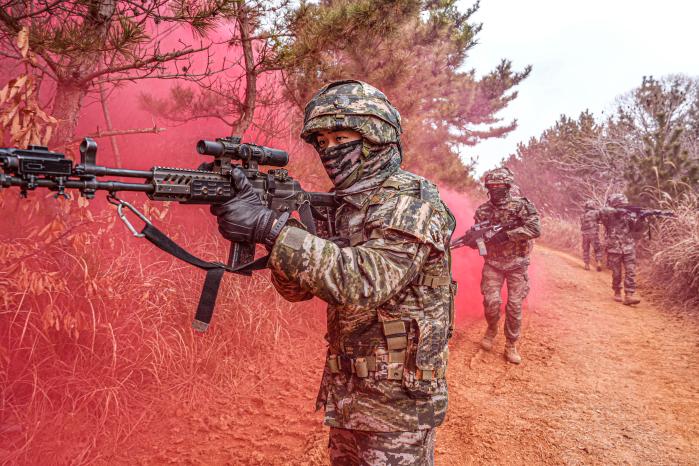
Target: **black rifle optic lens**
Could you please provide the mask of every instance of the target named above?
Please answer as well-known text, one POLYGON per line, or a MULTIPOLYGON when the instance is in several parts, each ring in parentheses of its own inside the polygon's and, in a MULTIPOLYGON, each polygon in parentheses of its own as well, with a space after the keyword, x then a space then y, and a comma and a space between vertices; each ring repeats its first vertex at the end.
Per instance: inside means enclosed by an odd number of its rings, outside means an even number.
POLYGON ((218 156, 223 155, 225 151, 225 147, 222 143, 215 141, 199 140, 196 147, 198 153, 204 155, 218 156))

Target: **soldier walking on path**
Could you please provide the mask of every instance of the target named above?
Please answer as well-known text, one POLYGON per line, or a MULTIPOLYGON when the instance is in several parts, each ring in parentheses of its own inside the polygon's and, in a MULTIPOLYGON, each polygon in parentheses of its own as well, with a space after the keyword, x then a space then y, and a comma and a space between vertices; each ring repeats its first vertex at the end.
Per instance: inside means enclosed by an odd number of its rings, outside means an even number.
POLYGON ((608 197, 607 206, 600 209, 599 213, 601 221, 605 227, 605 238, 608 265, 612 272, 612 287, 614 294, 614 300, 621 302, 626 305, 640 304, 640 299, 635 296, 636 286, 635 278, 636 270, 636 240, 644 228, 645 224, 644 220, 633 213, 622 208, 628 205, 628 198, 623 194, 613 194, 608 197), (625 293, 624 299, 621 294, 622 282, 622 267, 623 269, 623 285, 625 293))
POLYGON ((599 237, 599 229, 600 217, 593 200, 587 200, 584 205, 585 210, 580 219, 582 242, 583 258, 585 270, 590 270, 590 250, 592 245, 594 252, 596 267, 596 271, 602 271, 602 249, 599 237))
POLYGON ((481 343, 482 348, 487 351, 492 350, 494 339, 497 335, 502 303, 501 292, 506 280, 508 297, 505 309, 505 321, 504 330, 506 338, 505 359, 514 364, 520 364, 521 358, 516 347, 516 343, 520 336, 522 313, 522 304, 529 291, 529 284, 527 270, 530 263, 530 254, 533 247, 533 239, 540 236, 540 220, 535 206, 526 198, 512 195, 511 190, 514 180, 512 172, 506 168, 498 168, 485 175, 485 186, 488 191, 489 201, 479 206, 475 214, 476 224, 488 221, 493 225, 515 222, 518 226, 508 231, 502 230, 495 234, 487 244, 487 254, 482 272, 481 291, 483 295, 484 312, 488 327, 481 343))
POLYGON ((333 465, 432 465, 434 461, 435 428, 443 422, 447 408, 447 345, 452 329, 455 286, 451 278, 450 239, 456 223, 432 182, 401 169, 400 115, 383 93, 366 83, 351 80, 334 82, 321 89, 306 106, 301 138, 314 146, 333 185, 339 206, 335 214, 337 239, 325 240, 306 231, 300 223, 284 214, 278 216, 259 201, 242 172, 233 173, 237 197, 212 209, 218 217, 220 231, 228 240, 265 243, 271 250, 269 261, 274 287, 289 301, 305 301, 315 296, 327 302, 327 357, 316 407, 325 409, 325 424, 330 426, 329 454, 333 465))

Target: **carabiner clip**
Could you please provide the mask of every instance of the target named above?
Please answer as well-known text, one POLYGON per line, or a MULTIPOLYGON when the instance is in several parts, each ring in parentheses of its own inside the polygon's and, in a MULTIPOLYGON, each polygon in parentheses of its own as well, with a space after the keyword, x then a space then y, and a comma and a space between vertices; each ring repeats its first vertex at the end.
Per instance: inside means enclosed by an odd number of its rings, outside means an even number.
POLYGON ((137 209, 131 204, 125 201, 120 199, 112 193, 107 196, 108 202, 109 202, 117 207, 117 212, 119 217, 129 230, 135 237, 142 238, 146 236, 142 233, 139 233, 127 218, 123 210, 124 206, 128 209, 144 222, 146 225, 152 225, 152 223, 137 209))

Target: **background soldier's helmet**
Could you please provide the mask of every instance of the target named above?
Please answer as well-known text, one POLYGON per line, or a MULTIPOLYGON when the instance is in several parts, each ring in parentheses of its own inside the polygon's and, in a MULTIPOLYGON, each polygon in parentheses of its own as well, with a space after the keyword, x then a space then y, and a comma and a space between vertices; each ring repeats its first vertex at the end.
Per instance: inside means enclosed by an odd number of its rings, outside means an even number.
POLYGON ((622 206, 628 204, 628 199, 624 194, 618 193, 616 194, 612 194, 608 197, 607 202, 609 206, 614 207, 622 206))
POLYGON ((487 189, 488 185, 496 184, 505 184, 509 186, 512 186, 514 182, 514 175, 511 170, 505 167, 501 167, 492 170, 487 173, 484 178, 484 183, 487 189))
POLYGON ((354 80, 344 80, 330 83, 318 91, 306 106, 304 114, 304 124, 301 136, 306 142, 314 143, 314 133, 320 130, 336 130, 349 129, 359 132, 363 138, 375 144, 398 143, 402 131, 400 114, 383 93, 372 86, 363 82, 354 80))
POLYGON ((584 204, 584 208, 587 210, 595 209, 596 205, 596 203, 592 200, 587 200, 584 204))

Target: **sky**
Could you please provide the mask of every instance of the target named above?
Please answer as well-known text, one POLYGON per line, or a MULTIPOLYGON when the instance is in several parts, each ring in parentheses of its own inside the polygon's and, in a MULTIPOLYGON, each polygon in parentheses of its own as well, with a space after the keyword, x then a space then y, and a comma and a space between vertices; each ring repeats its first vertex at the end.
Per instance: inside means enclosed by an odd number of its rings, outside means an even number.
MULTIPOLYGON (((493 69, 503 57, 511 60, 515 70, 521 70, 527 65, 533 65, 532 74, 517 87, 520 96, 498 115, 507 121, 518 119, 518 128, 506 137, 484 142, 464 152, 465 160, 476 154, 479 158, 478 173, 498 165, 503 158, 515 152, 517 144, 538 136, 563 114, 576 117, 587 108, 597 116, 613 111, 615 98, 639 86, 644 75, 661 76, 680 73, 699 77, 699 2, 688 0, 651 1, 647 0, 481 0, 480 9, 471 19, 484 27, 477 37, 478 42, 467 58, 466 67, 475 69, 479 76, 493 69)), ((475 2, 467 0, 460 2, 460 7, 467 8, 475 2)))

